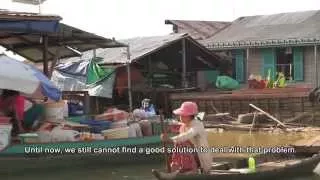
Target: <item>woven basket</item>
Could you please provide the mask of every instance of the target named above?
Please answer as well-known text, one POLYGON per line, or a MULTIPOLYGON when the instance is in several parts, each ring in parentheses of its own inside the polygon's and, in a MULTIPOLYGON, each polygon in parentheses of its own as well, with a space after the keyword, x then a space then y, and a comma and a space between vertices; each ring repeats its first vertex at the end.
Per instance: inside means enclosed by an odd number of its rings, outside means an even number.
POLYGON ((124 127, 126 128, 118 128, 106 130, 102 131, 103 136, 104 134, 105 139, 115 139, 128 138, 129 136, 129 127, 124 127))

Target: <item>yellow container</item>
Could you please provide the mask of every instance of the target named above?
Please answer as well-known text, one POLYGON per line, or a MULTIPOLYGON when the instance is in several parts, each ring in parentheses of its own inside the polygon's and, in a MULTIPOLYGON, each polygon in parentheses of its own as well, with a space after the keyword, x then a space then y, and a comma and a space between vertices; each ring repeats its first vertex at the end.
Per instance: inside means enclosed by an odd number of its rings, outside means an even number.
POLYGON ((249 157, 248 162, 248 167, 249 165, 248 169, 249 168, 251 172, 255 172, 256 168, 256 166, 255 159, 253 157, 249 157))

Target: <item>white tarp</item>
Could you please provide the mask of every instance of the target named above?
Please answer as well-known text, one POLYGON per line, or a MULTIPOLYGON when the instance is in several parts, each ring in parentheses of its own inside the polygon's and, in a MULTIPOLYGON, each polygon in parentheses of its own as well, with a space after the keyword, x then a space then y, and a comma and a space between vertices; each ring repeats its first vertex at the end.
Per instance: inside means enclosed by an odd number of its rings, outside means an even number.
POLYGON ((30 66, 2 54, 0 54, 0 89, 7 89, 19 91, 28 94, 33 94, 39 86, 40 84, 40 80, 36 77, 35 72, 30 66))

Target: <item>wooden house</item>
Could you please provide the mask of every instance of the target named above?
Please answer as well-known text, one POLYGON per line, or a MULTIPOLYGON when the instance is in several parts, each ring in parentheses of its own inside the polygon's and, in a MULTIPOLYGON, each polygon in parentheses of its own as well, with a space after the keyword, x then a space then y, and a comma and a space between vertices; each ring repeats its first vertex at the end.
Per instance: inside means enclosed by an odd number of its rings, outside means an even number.
MULTIPOLYGON (((182 101, 190 100, 198 102, 201 110, 209 113, 217 111, 211 109, 213 104, 219 112, 229 112, 234 116, 252 111, 249 104, 252 103, 282 119, 290 118, 297 115, 302 112, 313 112, 317 110, 313 104, 308 101, 308 94, 312 87, 319 87, 319 55, 318 55, 320 40, 320 11, 314 10, 315 11, 294 12, 269 15, 260 15, 243 17, 239 17, 234 21, 217 31, 213 29, 213 36, 206 38, 198 39, 199 44, 200 43, 215 53, 221 53, 232 58, 233 73, 233 77, 243 84, 244 89, 238 91, 234 91, 229 94, 218 94, 214 92, 196 93, 171 94, 170 99, 174 107, 178 107, 182 101), (275 79, 277 71, 285 74, 288 84, 288 88, 257 90, 251 90, 246 88, 250 74, 261 75, 264 79, 270 70, 273 79, 275 79)), ((174 26, 182 31, 186 31, 187 26, 176 23, 174 26)), ((188 31, 196 36, 198 34, 193 32, 194 28, 190 25, 188 31)))
MULTIPOLYGON (((94 55, 102 59, 97 63, 103 67, 112 66, 116 67, 122 75, 116 74, 118 81, 114 82, 114 92, 108 96, 104 96, 95 92, 90 94, 91 96, 102 97, 112 99, 113 104, 128 104, 128 93, 123 93, 119 94, 119 92, 128 92, 128 83, 126 65, 130 63, 131 74, 133 70, 142 74, 142 78, 132 79, 135 75, 131 75, 131 87, 133 103, 135 107, 140 105, 143 98, 148 97, 152 99, 156 104, 158 108, 169 109, 163 106, 168 104, 163 96, 167 93, 174 91, 179 91, 187 89, 195 90, 198 85, 197 72, 201 71, 221 69, 223 66, 223 59, 203 46, 187 34, 173 34, 172 35, 145 37, 139 37, 121 40, 119 42, 129 45, 129 52, 130 60, 128 60, 128 55, 127 48, 100 48, 95 50, 95 54, 91 51, 84 52, 81 57, 66 58, 60 61, 63 63, 68 63, 73 64, 92 59, 94 55)), ((57 86, 67 91, 81 91, 84 87, 76 84, 86 84, 83 78, 71 76, 72 73, 66 73, 62 74, 56 70, 53 75, 54 81, 61 85, 57 86), (68 82, 62 79, 69 79, 68 82)), ((109 88, 104 86, 104 91, 109 88)))
POLYGON ((275 78, 277 72, 283 72, 287 79, 294 83, 305 84, 309 84, 313 86, 318 86, 319 82, 318 74, 319 68, 318 62, 320 57, 317 54, 320 42, 320 11, 306 11, 300 12, 283 13, 270 15, 263 15, 240 17, 234 21, 227 27, 218 33, 211 37, 200 42, 213 51, 224 51, 232 54, 235 77, 239 82, 246 83, 250 74, 258 74, 265 78, 270 69, 273 78, 275 78))

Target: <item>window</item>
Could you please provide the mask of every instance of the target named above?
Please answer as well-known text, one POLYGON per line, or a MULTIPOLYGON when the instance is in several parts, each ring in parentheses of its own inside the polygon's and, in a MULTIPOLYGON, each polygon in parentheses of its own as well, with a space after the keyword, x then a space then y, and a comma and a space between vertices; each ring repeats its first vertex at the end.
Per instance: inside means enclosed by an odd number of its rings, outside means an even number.
POLYGON ((294 68, 293 53, 292 48, 288 47, 290 48, 277 48, 276 53, 276 72, 280 72, 284 73, 285 76, 287 80, 293 80, 294 72, 294 68))

